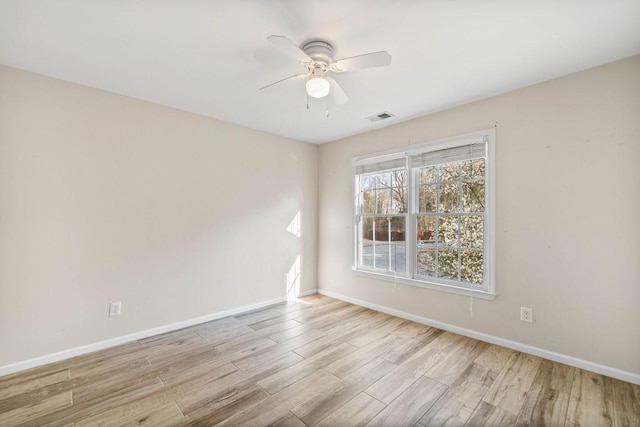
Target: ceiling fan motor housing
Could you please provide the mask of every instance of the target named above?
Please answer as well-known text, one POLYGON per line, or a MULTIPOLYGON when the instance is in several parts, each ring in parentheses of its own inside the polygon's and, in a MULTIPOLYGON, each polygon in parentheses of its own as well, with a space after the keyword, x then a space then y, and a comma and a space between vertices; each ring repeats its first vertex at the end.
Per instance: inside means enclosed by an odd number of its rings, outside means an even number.
POLYGON ((314 40, 305 44, 301 49, 315 62, 323 64, 326 67, 333 62, 334 49, 333 49, 332 45, 327 42, 319 40, 314 40))

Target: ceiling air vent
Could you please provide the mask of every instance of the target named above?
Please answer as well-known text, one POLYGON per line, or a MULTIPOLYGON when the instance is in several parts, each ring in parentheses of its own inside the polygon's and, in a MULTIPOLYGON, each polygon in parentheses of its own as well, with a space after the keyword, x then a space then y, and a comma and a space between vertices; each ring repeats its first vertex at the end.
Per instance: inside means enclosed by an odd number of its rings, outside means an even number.
POLYGON ((371 122, 376 122, 387 119, 393 117, 394 117, 394 115, 390 113, 385 111, 365 118, 371 122))

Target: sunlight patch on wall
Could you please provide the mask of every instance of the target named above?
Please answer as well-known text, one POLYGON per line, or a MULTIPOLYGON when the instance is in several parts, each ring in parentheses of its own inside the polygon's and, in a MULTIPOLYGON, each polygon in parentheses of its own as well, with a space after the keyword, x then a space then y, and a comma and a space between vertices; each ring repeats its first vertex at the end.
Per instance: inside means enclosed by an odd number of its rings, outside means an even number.
POLYGON ((301 215, 300 211, 298 211, 287 227, 287 231, 294 235, 294 236, 299 237, 301 236, 301 215))
POLYGON ((298 298, 300 294, 301 268, 300 256, 299 254, 286 275, 286 288, 287 300, 293 300, 298 298))

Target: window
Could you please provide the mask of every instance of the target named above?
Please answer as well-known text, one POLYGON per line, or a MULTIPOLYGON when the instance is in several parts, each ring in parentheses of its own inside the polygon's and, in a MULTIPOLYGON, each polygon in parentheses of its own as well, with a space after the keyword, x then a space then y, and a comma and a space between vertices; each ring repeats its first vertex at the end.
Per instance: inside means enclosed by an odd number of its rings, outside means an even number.
POLYGON ((485 294, 490 299, 494 293, 493 274, 493 167, 495 132, 492 130, 410 147, 403 150, 362 157, 354 159, 355 195, 355 256, 354 269, 409 284, 468 293, 470 289, 485 294))
POLYGON ((403 167, 390 170, 361 175, 360 184, 362 197, 359 233, 359 241, 361 246, 359 266, 376 271, 404 273, 406 268, 406 247, 405 243, 407 204, 407 170, 403 167))

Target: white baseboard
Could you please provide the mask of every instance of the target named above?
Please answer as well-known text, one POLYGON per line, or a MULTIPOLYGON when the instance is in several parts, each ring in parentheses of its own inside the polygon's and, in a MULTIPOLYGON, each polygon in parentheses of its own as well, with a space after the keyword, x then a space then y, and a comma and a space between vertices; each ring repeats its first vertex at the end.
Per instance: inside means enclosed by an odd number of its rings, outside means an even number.
MULTIPOLYGON (((13 373, 59 361, 111 347, 137 340, 181 329, 191 326, 222 318, 284 302, 288 299, 286 297, 282 297, 216 313, 171 324, 146 330, 139 332, 94 343, 27 360, 3 366, 0 366, 0 377, 13 373)), ((305 295, 318 292, 315 290, 305 292, 305 295)))
POLYGON ((540 357, 553 361, 600 374, 635 384, 640 385, 640 374, 630 372, 584 360, 517 342, 445 323, 375 304, 322 289, 318 289, 318 293, 324 295, 395 316, 476 339, 540 357))
POLYGON ((318 293, 318 289, 313 289, 301 292, 300 291, 299 297, 302 297, 311 295, 316 294, 318 293))

